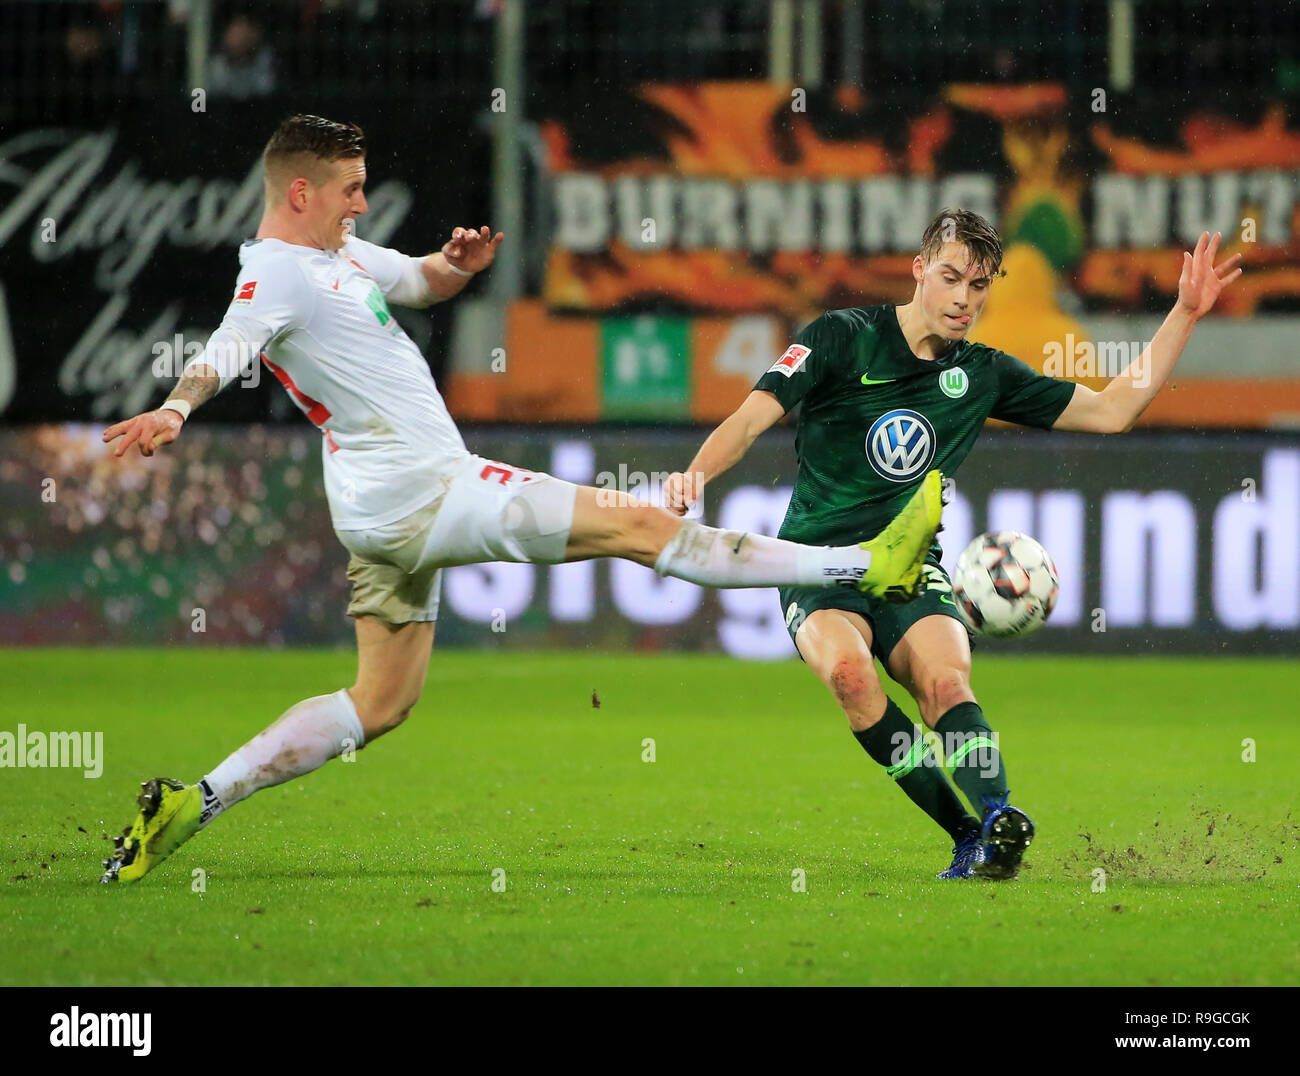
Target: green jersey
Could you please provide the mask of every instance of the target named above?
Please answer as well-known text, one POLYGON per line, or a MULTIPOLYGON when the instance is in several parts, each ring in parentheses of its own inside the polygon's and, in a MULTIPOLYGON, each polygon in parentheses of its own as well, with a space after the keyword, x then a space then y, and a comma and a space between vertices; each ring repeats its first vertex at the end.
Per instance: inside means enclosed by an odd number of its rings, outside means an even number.
POLYGON ((807 325, 790 348, 754 386, 774 394, 786 411, 802 403, 796 432, 797 480, 779 536, 808 544, 845 545, 874 537, 894 517, 928 471, 936 468, 951 477, 967 456, 987 417, 1048 429, 1066 407, 1074 391, 1074 383, 1043 376, 1019 360, 986 345, 962 341, 937 360, 919 359, 906 343, 893 304, 831 311, 807 325))

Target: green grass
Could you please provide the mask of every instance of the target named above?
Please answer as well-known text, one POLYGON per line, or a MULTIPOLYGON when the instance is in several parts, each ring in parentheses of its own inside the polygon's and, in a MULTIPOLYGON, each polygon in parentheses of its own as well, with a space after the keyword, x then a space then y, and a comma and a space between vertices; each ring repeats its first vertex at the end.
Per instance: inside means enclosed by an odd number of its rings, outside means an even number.
POLYGON ((424 698, 406 725, 356 755, 235 807, 137 886, 96 884, 110 835, 130 821, 139 780, 160 773, 194 781, 295 701, 349 684, 355 660, 349 652, 52 651, 0 651, 0 729, 104 730, 106 769, 98 781, 67 770, 1 769, 0 984, 20 984, 1293 984, 1300 980, 1297 910, 1300 818, 1292 814, 1300 749, 1294 664, 1264 661, 978 659, 975 688, 1001 738, 1015 796, 1039 827, 1019 880, 938 883, 950 844, 864 756, 823 687, 797 661, 763 666, 713 657, 435 654, 424 698), (1242 739, 1256 741, 1257 762, 1242 762, 1242 739), (655 739, 656 762, 642 762, 644 738, 655 739), (493 869, 505 869, 506 892, 492 891, 493 869), (792 871, 805 871, 807 892, 792 891, 792 871), (1097 867, 1107 871, 1106 892, 1092 891, 1097 867), (194 871, 206 871, 206 892, 194 892, 194 871))

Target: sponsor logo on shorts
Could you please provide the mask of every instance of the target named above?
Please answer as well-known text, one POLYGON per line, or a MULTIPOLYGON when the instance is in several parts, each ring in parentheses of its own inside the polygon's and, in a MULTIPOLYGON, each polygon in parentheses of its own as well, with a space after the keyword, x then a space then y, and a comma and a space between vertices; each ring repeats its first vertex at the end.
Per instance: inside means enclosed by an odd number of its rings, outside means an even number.
POLYGON ((931 564, 926 564, 922 574, 924 581, 924 591, 937 593, 940 601, 955 607, 955 602, 952 596, 952 587, 943 570, 931 564))
POLYGON ((787 608, 785 615, 785 623, 789 631, 792 635, 796 634, 808 615, 795 602, 791 602, 787 608))
POLYGON ((779 372, 788 378, 800 369, 811 352, 810 348, 793 343, 767 372, 779 372))

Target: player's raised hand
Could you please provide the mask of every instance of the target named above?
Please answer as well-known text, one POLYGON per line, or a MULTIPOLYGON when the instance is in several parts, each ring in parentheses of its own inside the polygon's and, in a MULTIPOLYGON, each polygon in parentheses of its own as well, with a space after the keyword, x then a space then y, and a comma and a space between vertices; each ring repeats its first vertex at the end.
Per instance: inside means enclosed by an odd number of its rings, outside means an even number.
POLYGON ((669 475, 663 484, 663 503, 665 508, 680 516, 684 516, 697 499, 701 491, 701 485, 698 474, 677 472, 669 475))
POLYGON ((451 239, 444 244, 441 251, 448 264, 466 272, 478 272, 490 265, 494 259, 496 250, 504 237, 500 231, 493 238, 491 231, 486 225, 477 231, 465 228, 455 228, 451 239))
POLYGON ((113 451, 114 458, 120 458, 133 444, 137 445, 142 456, 149 457, 154 454, 155 449, 176 439, 184 422, 180 414, 172 409, 146 412, 108 427, 104 432, 102 440, 108 444, 119 437, 123 438, 113 451))
POLYGON ((1233 255, 1217 266, 1214 263, 1222 233, 1216 232, 1212 237, 1206 232, 1199 237, 1194 253, 1184 253, 1183 266, 1178 288, 1178 307, 1198 319, 1213 307, 1222 289, 1239 277, 1243 270, 1238 266, 1243 256, 1239 253, 1233 255))

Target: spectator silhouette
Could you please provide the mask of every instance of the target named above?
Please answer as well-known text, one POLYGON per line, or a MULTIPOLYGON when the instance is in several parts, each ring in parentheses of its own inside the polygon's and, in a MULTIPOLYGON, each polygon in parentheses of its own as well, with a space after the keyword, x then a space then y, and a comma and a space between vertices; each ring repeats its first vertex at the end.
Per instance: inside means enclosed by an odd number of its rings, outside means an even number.
POLYGON ((273 92, 275 85, 273 50, 263 39, 261 25, 249 15, 239 14, 233 17, 223 31, 221 49, 210 59, 207 88, 210 95, 244 100, 265 96, 273 92))
POLYGON ((46 65, 44 72, 50 99, 45 118, 57 122, 69 122, 90 125, 99 123, 112 113, 120 80, 108 38, 108 29, 96 9, 90 6, 79 6, 72 9, 63 36, 61 49, 54 62, 46 65))

